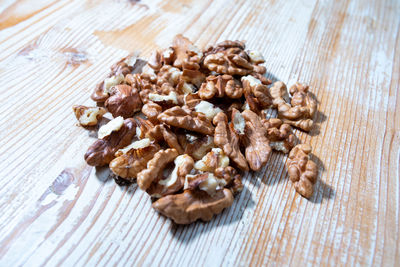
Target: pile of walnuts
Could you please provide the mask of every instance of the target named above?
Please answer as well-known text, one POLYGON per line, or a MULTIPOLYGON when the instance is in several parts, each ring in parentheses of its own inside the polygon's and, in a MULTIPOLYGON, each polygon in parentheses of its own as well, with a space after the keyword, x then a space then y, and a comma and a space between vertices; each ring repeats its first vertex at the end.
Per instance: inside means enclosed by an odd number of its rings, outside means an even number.
POLYGON ((267 72, 262 55, 258 51, 245 50, 245 43, 238 41, 225 41, 202 51, 182 35, 176 35, 172 46, 162 51, 155 51, 144 67, 140 68, 136 56, 127 56, 112 66, 110 74, 95 89, 91 97, 97 103, 97 107, 73 106, 75 114, 81 126, 97 126, 105 113, 110 112, 114 118, 98 129, 98 140, 91 144, 84 157, 90 166, 108 166, 115 175, 116 181, 135 182, 154 199, 152 207, 178 224, 187 224, 200 219, 207 221, 227 207, 231 206, 235 195, 242 191, 241 173, 245 171, 257 171, 267 164, 272 150, 289 154, 287 162, 288 173, 296 191, 306 198, 311 197, 317 174, 317 166, 309 157, 312 148, 306 144, 296 145, 297 139, 293 133, 292 126, 308 132, 312 127, 314 114, 317 108, 316 100, 310 95, 308 86, 298 83, 288 89, 282 81, 273 83, 263 75, 267 72), (268 110, 276 109, 278 118, 270 118, 268 110))

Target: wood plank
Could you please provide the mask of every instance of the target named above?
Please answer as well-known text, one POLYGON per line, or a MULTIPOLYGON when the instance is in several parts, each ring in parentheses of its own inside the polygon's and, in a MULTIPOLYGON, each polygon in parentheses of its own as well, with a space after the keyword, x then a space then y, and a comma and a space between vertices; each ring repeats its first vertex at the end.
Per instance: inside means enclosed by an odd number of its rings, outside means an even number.
POLYGON ((393 266, 400 261, 399 207, 400 113, 400 3, 396 1, 331 1, 221 0, 63 1, 42 0, 33 2, 21 1, 0 1, 0 91, 4 99, 0 108, 0 209, 0 265, 66 266, 101 265, 221 266, 308 265, 342 265, 393 266), (235 200, 234 205, 207 223, 198 222, 187 226, 177 226, 151 209, 150 199, 135 184, 128 187, 117 186, 110 178, 108 170, 91 168, 83 160, 84 151, 95 139, 95 134, 78 127, 70 107, 74 104, 90 104, 89 94, 96 83, 106 75, 111 64, 132 51, 140 51, 145 58, 155 47, 167 47, 176 33, 183 33, 201 46, 227 39, 246 40, 247 47, 259 50, 265 55, 269 78, 286 82, 300 81, 307 82, 319 101, 318 126, 309 134, 296 131, 301 141, 311 143, 320 172, 314 195, 309 201, 295 193, 284 167, 286 156, 278 153, 272 156, 268 165, 259 172, 247 175, 244 180, 245 189, 235 200))

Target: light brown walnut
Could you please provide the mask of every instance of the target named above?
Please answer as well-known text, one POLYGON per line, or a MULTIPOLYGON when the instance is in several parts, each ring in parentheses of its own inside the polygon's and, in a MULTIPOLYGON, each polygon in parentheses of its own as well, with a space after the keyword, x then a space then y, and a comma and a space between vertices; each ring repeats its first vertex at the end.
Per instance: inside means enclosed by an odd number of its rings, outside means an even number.
POLYGON ((211 75, 207 77, 205 82, 201 86, 198 93, 201 99, 211 99, 214 97, 222 98, 222 97, 226 96, 233 99, 239 99, 243 94, 243 89, 240 82, 232 77, 233 76, 225 74, 223 75, 215 76, 211 75))
POLYGON ((161 198, 152 204, 153 208, 165 216, 171 218, 176 224, 188 224, 200 219, 204 221, 210 221, 214 215, 221 213, 223 209, 231 206, 234 198, 232 192, 228 189, 219 190, 214 196, 211 196, 207 193, 200 190, 185 190, 182 194, 169 195, 161 198))
POLYGON ((157 117, 159 121, 175 127, 184 129, 208 135, 212 135, 214 131, 214 128, 211 123, 204 114, 192 111, 187 108, 176 106, 166 110, 157 117))
POLYGON ((110 113, 115 117, 121 116, 125 118, 131 117, 137 112, 141 110, 143 104, 141 100, 137 89, 125 84, 121 84, 115 86, 110 89, 110 97, 105 101, 105 106, 110 113))
POLYGON ((204 172, 211 172, 213 173, 217 168, 221 167, 225 167, 229 165, 229 157, 224 153, 222 149, 218 148, 214 148, 209 152, 200 160, 195 163, 194 168, 197 170, 204 172))
POLYGON ((250 75, 241 78, 244 89, 246 102, 248 103, 250 110, 260 115, 261 110, 269 108, 273 106, 272 99, 268 87, 259 80, 250 75))
MULTIPOLYGON (((248 169, 248 165, 246 160, 240 150, 239 143, 239 137, 236 131, 232 122, 228 124, 228 120, 226 116, 222 111, 214 117, 213 122, 216 127, 214 135, 214 143, 224 151, 225 153, 237 166, 239 169, 247 171, 248 169)), ((243 134, 244 132, 244 126, 243 128, 243 134)))
POLYGON ((267 162, 271 153, 271 149, 267 135, 267 130, 264 126, 259 116, 255 113, 250 110, 246 110, 242 112, 242 115, 246 121, 245 126, 245 145, 246 147, 245 152, 245 156, 249 165, 251 170, 256 171, 260 170, 267 162))
POLYGON ((291 87, 290 91, 292 94, 292 98, 289 97, 286 86, 283 82, 275 82, 270 89, 270 93, 273 99, 273 105, 277 108, 278 112, 278 116, 286 123, 292 125, 301 129, 305 131, 310 131, 313 125, 313 121, 312 119, 315 113, 317 106, 317 104, 315 100, 308 91, 308 86, 302 85, 298 83, 291 87))
POLYGON ((313 186, 316 182, 318 173, 317 166, 309 157, 312 149, 310 145, 306 144, 301 144, 296 146, 291 150, 287 163, 288 172, 290 180, 292 181, 297 192, 304 197, 309 198, 313 195, 313 186))
POLYGON ((155 153, 160 150, 159 145, 154 143, 150 143, 146 146, 137 148, 133 147, 126 151, 122 150, 118 150, 115 154, 116 158, 111 161, 109 165, 110 168, 113 173, 131 182, 136 178, 138 173, 147 167, 147 162, 152 159, 155 153))
POLYGON ((162 177, 163 172, 164 168, 166 168, 169 163, 173 162, 175 158, 180 154, 174 149, 168 149, 164 150, 159 150, 154 156, 147 164, 147 168, 143 170, 137 174, 137 184, 141 189, 146 191, 154 181, 156 181, 162 177))
POLYGON ((159 105, 151 101, 150 101, 145 104, 144 104, 142 108, 142 112, 151 122, 156 123, 158 122, 157 116, 162 113, 162 107, 159 105))
POLYGON ((73 105, 73 110, 78 121, 81 126, 94 126, 98 124, 98 122, 103 116, 107 111, 104 108, 100 107, 89 107, 81 105, 73 105))
POLYGON ((175 193, 183 188, 185 180, 186 175, 187 175, 192 171, 194 163, 193 159, 187 154, 177 156, 174 160, 174 167, 171 172, 166 175, 162 175, 158 180, 154 181, 146 191, 149 195, 155 198, 158 198, 175 193))
POLYGON ((103 166, 109 164, 115 157, 115 152, 120 149, 130 144, 136 133, 136 124, 133 118, 129 118, 124 120, 122 127, 118 131, 114 131, 109 135, 105 136, 105 137, 94 142, 88 149, 84 156, 84 158, 88 165, 95 166, 103 166))
POLYGON ((267 130, 267 136, 270 142, 270 146, 273 150, 280 151, 284 153, 288 153, 294 147, 295 143, 295 136, 292 131, 292 127, 288 124, 282 122, 282 120, 275 118, 267 119, 262 120, 264 126, 267 130))
POLYGON ((237 171, 237 170, 230 166, 226 166, 228 167, 220 167, 216 169, 214 173, 216 177, 221 178, 223 178, 226 182, 226 186, 224 187, 231 189, 232 193, 235 194, 240 193, 243 189, 243 185, 241 181, 241 176, 237 171))
POLYGON ((177 136, 170 128, 168 125, 163 124, 160 124, 156 125, 145 133, 145 136, 150 139, 160 143, 163 141, 171 148, 173 148, 177 150, 179 154, 183 154, 184 150, 180 144, 177 136))
POLYGON ((179 142, 182 148, 184 148, 184 153, 189 155, 196 160, 199 160, 207 154, 211 149, 215 147, 214 140, 213 142, 213 137, 208 135, 201 136, 193 134, 179 134, 178 137, 179 142))

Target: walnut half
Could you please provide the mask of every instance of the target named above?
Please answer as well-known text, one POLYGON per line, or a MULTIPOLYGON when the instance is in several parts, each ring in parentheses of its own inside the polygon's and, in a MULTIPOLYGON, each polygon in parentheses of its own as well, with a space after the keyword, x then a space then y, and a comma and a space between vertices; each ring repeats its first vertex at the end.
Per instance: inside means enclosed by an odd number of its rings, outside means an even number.
POLYGON ((176 224, 188 224, 200 219, 204 221, 210 221, 214 214, 219 214, 223 209, 231 206, 234 198, 232 192, 228 189, 224 189, 216 192, 216 194, 212 196, 205 192, 200 190, 185 190, 182 194, 169 195, 161 198, 152 204, 153 208, 165 216, 171 218, 176 224))
POLYGON ((80 125, 83 126, 94 126, 98 124, 98 122, 103 116, 107 111, 104 108, 100 107, 89 107, 81 105, 75 105, 74 107, 73 105, 73 110, 77 119, 78 119, 80 125))
POLYGON ((293 183, 295 188, 298 193, 307 198, 311 197, 313 193, 313 185, 316 181, 318 172, 317 166, 314 162, 309 159, 309 155, 311 152, 311 146, 307 144, 301 144, 296 146, 291 150, 287 164, 289 177, 293 183))

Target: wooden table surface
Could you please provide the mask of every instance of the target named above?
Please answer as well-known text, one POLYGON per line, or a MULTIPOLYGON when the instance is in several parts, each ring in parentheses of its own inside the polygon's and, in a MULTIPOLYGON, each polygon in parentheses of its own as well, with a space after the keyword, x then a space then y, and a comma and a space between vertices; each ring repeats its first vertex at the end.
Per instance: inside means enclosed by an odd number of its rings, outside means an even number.
POLYGON ((38 265, 91 266, 128 265, 183 266, 314 265, 399 266, 400 258, 399 210, 400 80, 400 1, 344 1, 184 0, 100 1, 0 0, 0 90, 2 98, 0 108, 0 266, 38 265), (182 33, 201 46, 227 39, 246 40, 249 48, 259 50, 264 54, 269 77, 287 82, 297 80, 308 83, 319 101, 319 111, 316 115, 317 127, 308 134, 296 130, 301 141, 311 143, 320 172, 313 197, 308 201, 297 194, 289 180, 284 166, 286 155, 275 153, 263 171, 244 177, 245 190, 234 200, 234 205, 208 223, 198 222, 188 226, 177 226, 151 209, 151 200, 134 184, 128 187, 117 186, 109 176, 107 169, 97 169, 87 166, 83 159, 84 152, 95 139, 93 133, 78 127, 71 108, 72 104, 92 104, 89 95, 96 83, 106 76, 111 64, 131 51, 140 51, 144 58, 156 47, 167 47, 176 33, 182 33))

